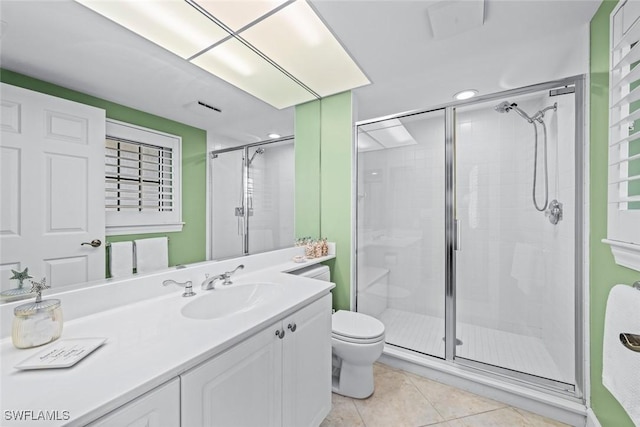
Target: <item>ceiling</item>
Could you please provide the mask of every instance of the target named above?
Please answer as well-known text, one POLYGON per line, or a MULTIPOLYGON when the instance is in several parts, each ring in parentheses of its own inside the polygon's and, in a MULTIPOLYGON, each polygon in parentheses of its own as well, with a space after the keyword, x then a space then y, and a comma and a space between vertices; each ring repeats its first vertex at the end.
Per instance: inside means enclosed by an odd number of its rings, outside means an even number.
MULTIPOLYGON (((458 33, 441 35, 442 28, 451 28, 437 12, 446 7, 471 1, 392 0, 310 0, 312 6, 373 83, 354 90, 357 107, 356 119, 361 120, 451 102, 453 93, 470 87, 486 94, 588 72, 588 23, 600 4, 600 0, 485 0, 484 5, 484 24, 458 33)), ((205 129, 211 142, 222 145, 236 145, 266 140, 269 133, 292 135, 294 108, 278 110, 82 6, 70 0, 24 1, 1 0, 0 7, 2 25, 0 64, 4 68, 154 114, 205 129), (194 104, 198 101, 220 108, 221 113, 194 104)), ((465 14, 458 14, 452 22, 465 21, 465 14)))

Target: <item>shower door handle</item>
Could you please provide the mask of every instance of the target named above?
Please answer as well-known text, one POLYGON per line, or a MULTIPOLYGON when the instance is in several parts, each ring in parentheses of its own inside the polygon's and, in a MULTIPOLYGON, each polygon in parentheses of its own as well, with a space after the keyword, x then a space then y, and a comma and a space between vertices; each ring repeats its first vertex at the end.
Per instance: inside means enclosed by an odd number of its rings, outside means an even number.
POLYGON ((236 215, 237 221, 237 234, 239 235, 243 235, 244 210, 244 207, 240 206, 241 207, 235 207, 234 212, 235 217, 236 215))
POLYGON ((456 219, 455 221, 454 219, 454 231, 455 235, 454 240, 454 250, 459 251, 461 250, 461 241, 460 224, 460 220, 456 219))

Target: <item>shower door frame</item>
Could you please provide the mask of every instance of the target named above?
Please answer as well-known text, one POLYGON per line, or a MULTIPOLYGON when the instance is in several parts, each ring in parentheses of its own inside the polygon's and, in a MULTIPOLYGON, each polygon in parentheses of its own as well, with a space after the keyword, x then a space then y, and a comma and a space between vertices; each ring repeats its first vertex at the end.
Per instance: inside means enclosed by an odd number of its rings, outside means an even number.
MULTIPOLYGON (((243 226, 242 255, 249 255, 249 217, 250 217, 248 205, 249 193, 249 175, 250 171, 249 158, 249 150, 254 147, 258 147, 286 141, 293 141, 295 148, 295 137, 292 135, 282 137, 239 146, 209 151, 209 161, 211 162, 220 154, 237 151, 243 151, 243 162, 242 185, 243 196, 242 198, 243 216, 243 226)), ((234 258, 235 256, 225 257, 228 258, 234 258)), ((216 260, 226 259, 223 257, 216 260)))
POLYGON ((354 128, 353 161, 353 193, 352 200, 353 222, 352 281, 355 285, 351 287, 351 309, 357 311, 358 221, 357 195, 358 191, 358 130, 359 126, 395 118, 399 118, 441 110, 445 112, 445 157, 444 161, 445 171, 445 284, 445 359, 429 355, 424 357, 477 371, 508 381, 522 384, 583 402, 586 379, 585 362, 586 351, 585 347, 584 302, 584 269, 587 262, 584 257, 584 212, 585 187, 584 183, 585 123, 585 97, 586 75, 577 75, 562 79, 505 91, 419 110, 414 110, 363 121, 356 122, 354 128), (543 379, 524 373, 479 362, 459 358, 455 356, 455 340, 449 337, 456 337, 456 254, 459 243, 459 236, 455 214, 456 202, 455 130, 456 108, 522 95, 569 86, 574 86, 575 120, 574 144, 575 148, 575 215, 574 238, 575 251, 574 258, 574 327, 575 386, 570 389, 563 388, 561 382, 543 379))

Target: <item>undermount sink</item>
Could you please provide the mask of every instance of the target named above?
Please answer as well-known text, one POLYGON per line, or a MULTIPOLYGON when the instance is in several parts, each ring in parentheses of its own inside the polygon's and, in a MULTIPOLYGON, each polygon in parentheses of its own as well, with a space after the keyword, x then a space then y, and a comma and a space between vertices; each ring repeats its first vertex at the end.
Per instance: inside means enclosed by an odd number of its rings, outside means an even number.
POLYGON ((278 284, 265 282, 263 283, 256 283, 221 286, 209 291, 207 295, 203 296, 192 301, 183 307, 181 311, 183 316, 194 319, 212 319, 221 318, 240 313, 245 312, 259 305, 272 300, 282 292, 282 286, 278 284))

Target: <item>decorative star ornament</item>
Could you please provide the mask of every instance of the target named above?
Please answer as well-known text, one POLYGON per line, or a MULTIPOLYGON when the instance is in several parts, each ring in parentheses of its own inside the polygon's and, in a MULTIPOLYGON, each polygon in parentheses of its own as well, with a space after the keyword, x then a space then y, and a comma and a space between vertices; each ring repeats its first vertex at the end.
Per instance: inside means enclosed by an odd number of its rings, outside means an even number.
POLYGON ((32 278, 33 277, 28 274, 28 268, 25 268, 25 270, 21 272, 12 269, 13 277, 10 278, 10 280, 17 280, 19 281, 18 285, 18 289, 23 287, 23 282, 24 280, 32 278))
POLYGON ((32 286, 31 292, 35 292, 37 294, 36 297, 36 303, 41 302, 41 294, 43 290, 51 288, 50 287, 50 286, 46 284, 46 277, 43 277, 40 282, 33 281, 29 281, 31 282, 32 286))

